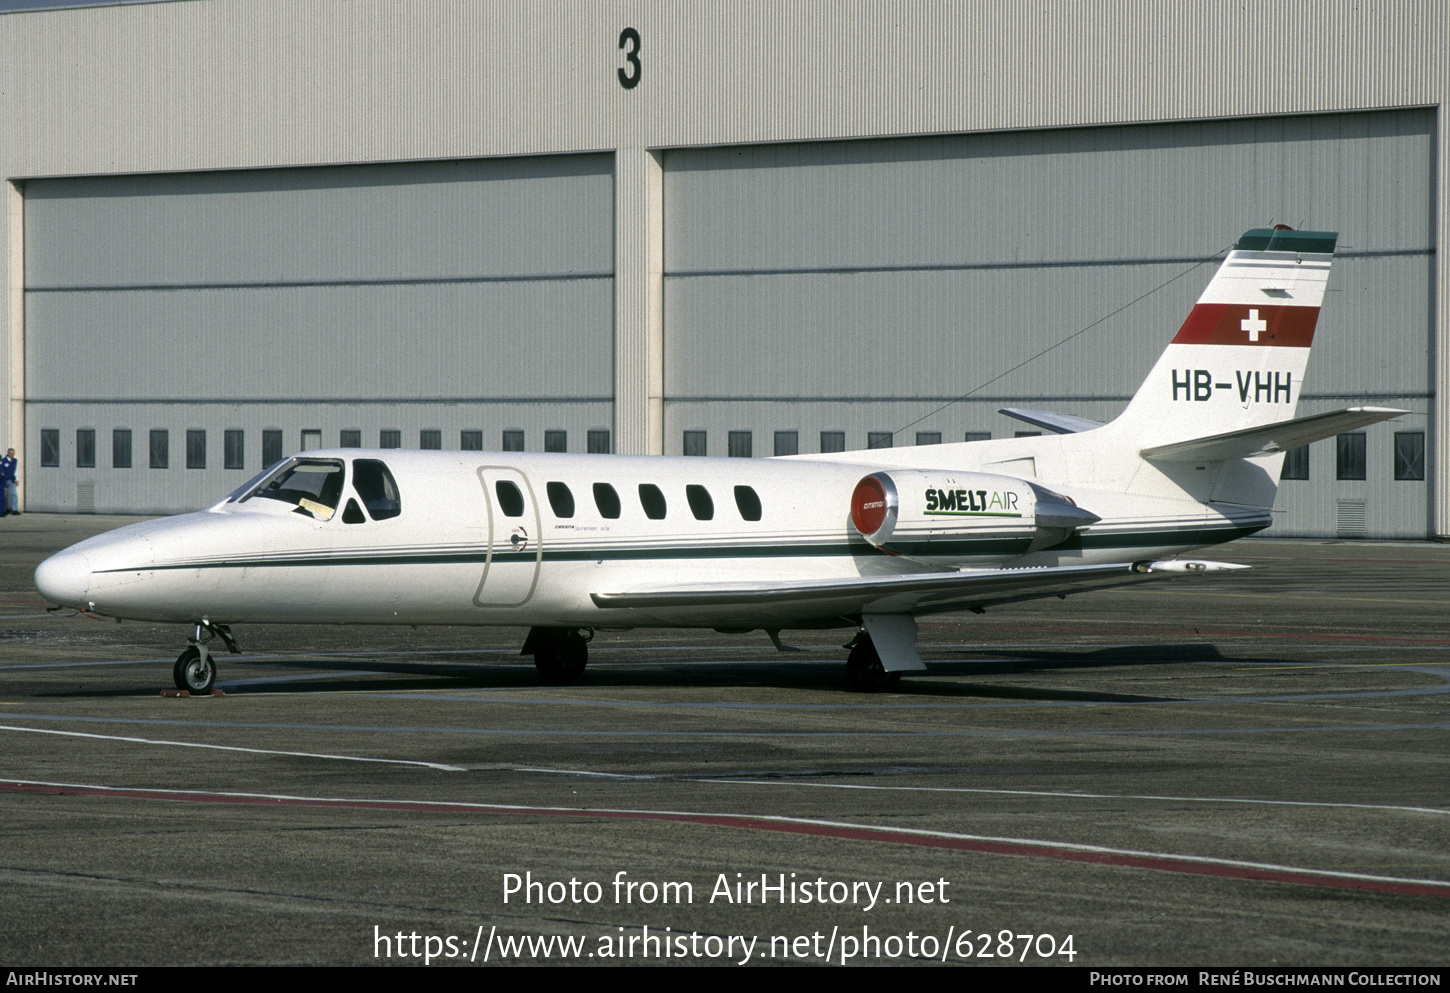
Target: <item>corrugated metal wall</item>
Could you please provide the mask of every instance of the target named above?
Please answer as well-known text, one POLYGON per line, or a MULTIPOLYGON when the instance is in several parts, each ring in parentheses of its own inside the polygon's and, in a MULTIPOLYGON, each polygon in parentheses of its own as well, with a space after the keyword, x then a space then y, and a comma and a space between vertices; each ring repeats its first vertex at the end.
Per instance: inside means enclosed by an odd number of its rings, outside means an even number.
POLYGON ((94 482, 96 509, 183 509, 225 492, 235 471, 221 468, 223 431, 245 429, 247 471, 261 468, 261 430, 281 429, 288 453, 300 447, 301 429, 321 430, 323 445, 337 445, 343 429, 360 430, 363 444, 378 446, 380 429, 397 429, 406 447, 418 447, 420 430, 439 430, 448 448, 460 447, 462 429, 481 430, 486 448, 500 448, 503 429, 523 429, 530 449, 543 450, 545 429, 565 429, 582 452, 587 430, 611 427, 613 324, 613 160, 607 154, 380 166, 31 181, 25 185, 27 408, 32 433, 54 429, 62 440, 59 465, 30 473, 27 492, 33 509, 74 508, 77 485, 94 482), (138 444, 152 428, 171 431, 171 473, 147 473, 140 448, 133 469, 111 469, 109 440, 115 427, 131 428, 138 444), (179 477, 186 429, 208 430, 208 468, 179 477), (98 466, 77 468, 71 448, 77 427, 98 431, 98 466))
MULTIPOLYGON (((63 177, 607 152, 633 162, 665 150, 823 141, 1001 133, 1001 152, 983 156, 969 216, 1022 237, 1018 218, 1032 218, 1068 264, 1076 233, 1098 237, 1090 199, 1099 198, 1129 245, 1145 244, 1133 216, 1171 217, 1177 188, 1160 181, 1172 156, 1119 125, 1199 120, 1201 159, 1227 162, 1228 171, 1187 163, 1195 184, 1177 216, 1187 241, 1170 249, 1164 279, 1182 254, 1210 251, 1239 230, 1245 167, 1258 187, 1304 156, 1274 153, 1243 159, 1234 148, 1325 139, 1285 137, 1282 115, 1430 107, 1432 198, 1426 214, 1386 241, 1423 254, 1450 237, 1450 129, 1439 112, 1450 93, 1450 5, 1430 0, 1381 5, 1110 0, 1033 7, 1010 0, 907 4, 877 0, 805 6, 773 0, 665 4, 490 0, 324 0, 297 6, 262 0, 197 0, 0 14, 0 176, 10 182, 0 295, 8 347, 0 349, 0 432, 19 446, 27 483, 40 477, 28 362, 44 358, 25 327, 23 276, 20 188, 63 177), (630 26, 642 36, 643 83, 622 88, 620 32, 630 26), (1117 156, 1116 172, 1080 175, 1054 159, 1089 158, 1117 156), (1029 183, 995 178, 993 158, 1043 168, 1029 183), (1042 146, 1077 128, 1101 125, 1072 150, 1042 146), (1420 246, 1417 224, 1435 232, 1420 246), (1222 219, 1227 235, 1203 230, 1222 219)), ((889 219, 875 255, 845 253, 843 320, 869 315, 873 332, 889 343, 903 316, 931 328, 949 307, 989 331, 1025 314, 1013 337, 1073 320, 1053 301, 1071 292, 1110 311, 1141 284, 1087 257, 1102 281, 1049 276, 1040 264, 1014 290, 1044 297, 1021 311, 962 310, 983 297, 935 219, 914 217, 926 229, 925 254, 895 233, 912 227, 889 219), (890 272, 856 272, 896 253, 959 267, 915 272, 934 301, 913 315, 875 300, 893 292, 890 272)), ((655 197, 652 178, 634 182, 614 220, 629 273, 615 300, 614 369, 632 450, 655 447, 661 376, 657 236, 663 210, 636 224, 632 206, 655 197)), ((1397 145, 1414 161, 1408 170, 1380 152, 1385 135, 1346 132, 1315 161, 1303 197, 1248 202, 1252 213, 1329 227, 1320 206, 1359 203, 1369 217, 1423 161, 1418 143, 1397 145), (1359 171, 1345 166, 1361 146, 1377 148, 1359 171)), ((838 386, 800 380, 816 393, 805 401, 762 399, 757 414, 727 422, 765 432, 793 410, 806 448, 811 415, 862 434, 894 425, 896 387, 851 387, 853 427, 815 401, 838 386)), ((728 348, 714 371, 699 356, 670 356, 677 392, 665 449, 677 444, 681 424, 715 425, 720 371, 744 361, 728 348)), ((924 338, 930 350, 907 364, 924 391, 968 382, 1007 353, 983 337, 939 373, 940 342, 924 338)), ((783 339, 770 323, 798 295, 824 314, 825 273, 777 273, 779 306, 753 290, 727 306, 762 312, 761 343, 783 339)), ((710 253, 695 253, 670 278, 676 315, 709 317, 711 293, 729 297, 728 276, 709 288, 710 253)), ((1450 262, 1435 256, 1429 275, 1438 382, 1450 375, 1450 262)), ((1177 317, 1176 283, 1112 326, 1121 337, 1177 317)), ((847 378, 875 384, 900 366, 878 362, 881 346, 860 338, 867 353, 847 378)), ((1450 488, 1440 485, 1430 533, 1450 534, 1450 488)), ((905 155, 904 172, 937 191, 943 174, 909 164, 933 156, 905 155)), ((1450 419, 1439 396, 1431 447, 1450 448, 1450 419)), ((1418 349, 1414 331, 1363 362, 1418 349)), ((1039 381, 1004 379, 991 390, 1056 386, 1035 366, 1039 381)), ((1081 401, 1082 413, 1106 417, 1119 400, 1081 401)), ((982 426, 969 418, 918 426, 944 432, 982 426)), ((1061 370, 1096 359, 1064 347, 1061 370)), ((787 372, 795 358, 754 360, 756 367, 787 372)), ((225 378, 177 369, 169 383, 225 378)), ((321 288, 307 306, 316 315, 331 308, 321 288)), ((672 226, 670 241, 705 217, 672 226)), ((818 197, 823 218, 840 207, 818 197)), ((803 246, 823 236, 802 229, 803 246)))
MULTIPOLYGON (((1275 223, 1340 232, 1339 252, 1304 399, 1377 403, 1429 413, 1431 380, 1434 152, 1434 114, 1413 111, 885 140, 680 150, 665 155, 665 450, 680 453, 685 431, 706 431, 710 454, 725 454, 730 430, 751 430, 756 454, 770 454, 775 430, 798 430, 802 452, 818 451, 821 430, 845 430, 847 448, 866 448, 871 431, 892 431, 894 445, 912 444, 918 431, 940 431, 945 441, 988 430, 998 438, 1029 427, 994 413, 999 405, 1033 404, 1106 420, 1120 411, 1210 278, 1217 257, 1247 228, 1275 223), (936 409, 971 391, 971 400, 936 409)), ((1369 531, 1380 535, 1425 533, 1425 484, 1373 487, 1369 531)), ((1280 533, 1326 533, 1321 512, 1341 489, 1321 473, 1287 502, 1280 533)), ((1392 428, 1383 427, 1369 450, 1384 455, 1392 428)))

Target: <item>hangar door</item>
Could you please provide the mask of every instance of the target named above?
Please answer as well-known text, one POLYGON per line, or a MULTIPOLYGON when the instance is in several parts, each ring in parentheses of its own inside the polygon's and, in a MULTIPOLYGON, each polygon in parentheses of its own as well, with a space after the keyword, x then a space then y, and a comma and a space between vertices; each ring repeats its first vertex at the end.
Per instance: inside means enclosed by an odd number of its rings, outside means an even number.
POLYGON ((1303 477, 1282 486, 1275 534, 1335 534, 1357 522, 1361 534, 1423 537, 1427 532, 1425 431, 1431 396, 1434 114, 1416 111, 679 150, 665 157, 665 451, 765 455, 1007 437, 1032 427, 997 414, 998 406, 1042 407, 1105 421, 1120 412, 1211 276, 1219 257, 1245 229, 1279 223, 1340 232, 1339 249, 1300 413, 1362 403, 1409 408, 1415 415, 1367 430, 1359 461, 1345 466, 1333 438, 1310 447, 1303 477))
POLYGON ((523 449, 607 447, 612 419, 613 247, 612 155, 583 155, 346 167, 38 180, 24 184, 28 500, 37 510, 174 511, 208 505, 280 454, 321 446, 523 449))

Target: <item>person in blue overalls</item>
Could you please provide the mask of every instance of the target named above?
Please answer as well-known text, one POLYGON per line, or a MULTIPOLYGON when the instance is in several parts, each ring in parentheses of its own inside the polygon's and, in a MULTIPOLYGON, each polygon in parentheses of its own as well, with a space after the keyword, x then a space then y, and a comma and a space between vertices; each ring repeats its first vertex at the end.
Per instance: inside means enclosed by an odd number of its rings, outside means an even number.
POLYGON ((14 449, 10 448, 3 459, 0 459, 0 516, 11 514, 19 514, 18 504, 17 463, 14 449))

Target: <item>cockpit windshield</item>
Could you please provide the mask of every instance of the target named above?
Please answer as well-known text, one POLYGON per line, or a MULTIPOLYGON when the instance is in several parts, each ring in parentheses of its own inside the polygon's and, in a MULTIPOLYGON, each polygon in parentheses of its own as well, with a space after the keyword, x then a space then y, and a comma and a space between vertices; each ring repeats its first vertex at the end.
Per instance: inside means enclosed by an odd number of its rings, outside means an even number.
POLYGON ((223 502, 226 503, 237 502, 249 496, 259 483, 271 475, 282 466, 285 462, 275 462, 260 473, 254 476, 227 495, 223 502))
POLYGON ((291 504, 298 508, 298 512, 307 514, 318 520, 326 521, 332 518, 340 501, 343 489, 344 467, 340 460, 294 459, 268 474, 245 495, 240 497, 238 503, 255 497, 269 499, 291 504))

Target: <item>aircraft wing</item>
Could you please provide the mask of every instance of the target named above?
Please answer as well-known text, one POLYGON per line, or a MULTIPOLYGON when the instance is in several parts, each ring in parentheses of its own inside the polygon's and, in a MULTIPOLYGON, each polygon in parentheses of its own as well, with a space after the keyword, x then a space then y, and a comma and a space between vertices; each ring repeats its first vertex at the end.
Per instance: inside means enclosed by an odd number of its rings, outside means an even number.
POLYGON ((1282 421, 1263 426, 1245 429, 1144 449, 1140 453, 1143 458, 1169 462, 1222 461, 1276 453, 1407 413, 1398 409, 1371 407, 1358 407, 1282 421))
POLYGON ((929 613, 962 609, 977 610, 1004 603, 1048 597, 1157 579, 1167 579, 1250 568, 1242 565, 1198 560, 1167 560, 1150 562, 1074 566, 989 569, 811 580, 768 580, 672 586, 647 586, 632 590, 592 593, 591 598, 598 607, 651 609, 759 605, 765 613, 822 616, 861 613, 929 613))
POLYGON ((1103 422, 1071 415, 1025 408, 999 408, 999 413, 1049 430, 1059 434, 1077 433, 1103 426, 1103 422))

